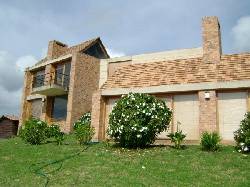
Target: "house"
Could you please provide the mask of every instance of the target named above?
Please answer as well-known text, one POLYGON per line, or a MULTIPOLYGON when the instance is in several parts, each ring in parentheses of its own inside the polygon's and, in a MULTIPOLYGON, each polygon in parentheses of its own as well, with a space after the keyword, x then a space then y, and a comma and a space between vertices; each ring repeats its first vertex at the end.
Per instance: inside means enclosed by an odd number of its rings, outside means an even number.
POLYGON ((20 116, 20 124, 22 125, 24 121, 31 117, 39 118, 48 122, 49 123, 55 123, 60 124, 62 130, 66 132, 70 132, 73 122, 80 118, 82 114, 91 110, 91 100, 93 92, 97 90, 99 85, 100 62, 100 58, 104 59, 109 57, 99 37, 70 47, 58 41, 49 41, 47 56, 32 67, 27 68, 25 72, 24 84, 20 116))
POLYGON ((0 118, 0 138, 7 138, 17 135, 18 125, 19 121, 18 117, 11 115, 2 115, 0 118))
MULTIPOLYGON (((191 142, 197 142, 204 131, 218 131, 225 143, 233 141, 233 133, 238 127, 246 112, 250 110, 249 98, 250 84, 250 53, 234 54, 222 54, 221 41, 220 25, 217 17, 204 17, 202 20, 202 36, 203 42, 201 48, 186 49, 139 55, 108 59, 101 60, 100 83, 98 91, 94 93, 92 101, 92 126, 96 128, 95 140, 99 141, 107 138, 106 132, 108 125, 108 116, 112 109, 116 100, 122 95, 131 92, 139 92, 151 94, 164 100, 169 108, 173 111, 173 117, 171 122, 169 131, 175 131, 177 122, 181 123, 181 128, 187 135, 186 139, 191 142)), ((157 139, 166 139, 167 132, 162 132, 157 139)))
POLYGON ((169 131, 161 133, 157 139, 166 141, 166 134, 170 131, 175 131, 177 122, 181 122, 181 128, 187 135, 187 140, 191 142, 199 141, 202 131, 218 131, 225 142, 231 142, 233 138, 233 133, 239 126, 240 122, 250 107, 249 101, 250 81, 250 53, 232 54, 222 54, 220 26, 218 18, 213 16, 202 18, 202 47, 189 49, 185 49, 113 58, 109 58, 104 46, 99 38, 85 42, 76 46, 70 47, 57 41, 51 41, 49 44, 47 57, 26 70, 21 113, 21 122, 31 116, 38 117, 51 123, 55 122, 61 124, 61 128, 66 132, 70 131, 74 122, 85 112, 92 111, 91 123, 95 130, 94 140, 101 141, 107 138, 106 131, 108 127, 108 117, 116 101, 124 94, 131 92, 138 92, 151 94, 164 100, 169 108, 173 111, 173 118, 171 122, 169 131))

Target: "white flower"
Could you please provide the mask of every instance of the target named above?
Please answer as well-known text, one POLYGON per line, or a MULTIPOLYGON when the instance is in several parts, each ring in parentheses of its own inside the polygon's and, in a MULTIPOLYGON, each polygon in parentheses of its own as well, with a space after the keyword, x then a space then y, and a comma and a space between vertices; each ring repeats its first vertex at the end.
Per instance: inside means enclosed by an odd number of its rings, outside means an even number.
POLYGON ((142 169, 145 169, 147 167, 143 166, 142 165, 142 169))
POLYGON ((138 133, 137 138, 141 138, 141 135, 139 134, 138 133))
POLYGON ((244 146, 244 143, 242 142, 241 141, 240 146, 244 146))
POLYGON ((244 149, 244 151, 248 151, 250 149, 246 146, 244 149))

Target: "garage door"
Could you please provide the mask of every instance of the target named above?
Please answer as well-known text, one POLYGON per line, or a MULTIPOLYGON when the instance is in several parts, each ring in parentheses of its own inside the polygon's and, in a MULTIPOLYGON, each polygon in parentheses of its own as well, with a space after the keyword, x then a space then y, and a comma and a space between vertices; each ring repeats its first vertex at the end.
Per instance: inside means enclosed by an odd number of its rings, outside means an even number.
MULTIPOLYGON (((157 138, 160 139, 166 139, 167 138, 167 134, 169 134, 171 130, 171 121, 169 125, 170 125, 170 127, 168 131, 167 130, 159 134, 157 138)), ((164 101, 169 109, 172 110, 171 102, 170 98, 158 98, 164 101)))
POLYGON ((247 110, 247 105, 246 100, 247 96, 246 92, 236 92, 232 93, 219 93, 218 95, 219 99, 218 101, 219 121, 219 128, 220 134, 224 141, 225 140, 234 140, 233 132, 239 128, 240 121, 242 120, 247 110))
POLYGON ((174 131, 176 131, 176 126, 178 121, 179 122, 181 123, 180 127, 183 132, 187 135, 186 138, 188 140, 198 140, 199 138, 199 125, 198 127, 199 121, 199 103, 197 94, 190 94, 186 95, 178 95, 174 96, 174 131))

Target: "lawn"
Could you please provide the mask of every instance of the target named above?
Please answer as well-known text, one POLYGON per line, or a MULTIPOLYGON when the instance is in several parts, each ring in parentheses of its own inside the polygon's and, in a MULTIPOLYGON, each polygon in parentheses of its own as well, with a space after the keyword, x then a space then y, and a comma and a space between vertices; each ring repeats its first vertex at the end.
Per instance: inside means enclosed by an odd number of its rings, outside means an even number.
MULTIPOLYGON (((224 146, 221 151, 214 153, 210 153, 201 151, 199 146, 188 146, 183 150, 176 150, 167 146, 159 146, 146 149, 131 150, 118 148, 102 143, 92 145, 85 151, 73 157, 69 158, 69 156, 81 151, 83 148, 76 144, 74 140, 69 136, 64 143, 64 145, 58 146, 54 143, 48 143, 38 146, 34 146, 26 144, 18 138, 14 138, 7 140, 0 140, 0 186, 44 186, 46 181, 44 177, 36 175, 31 171, 30 166, 38 162, 47 162, 68 157, 63 163, 61 169, 49 175, 49 181, 48 186, 250 186, 250 155, 245 155, 235 152, 232 146, 224 146)), ((47 172, 59 167, 61 163, 45 168, 47 172)))

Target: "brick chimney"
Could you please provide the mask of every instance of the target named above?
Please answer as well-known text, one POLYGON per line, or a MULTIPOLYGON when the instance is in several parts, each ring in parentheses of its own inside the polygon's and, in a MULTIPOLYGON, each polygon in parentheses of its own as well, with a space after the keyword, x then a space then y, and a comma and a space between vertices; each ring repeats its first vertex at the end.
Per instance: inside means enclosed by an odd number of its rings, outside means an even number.
POLYGON ((217 17, 213 16, 208 16, 210 17, 204 17, 202 20, 202 28, 203 48, 203 61, 206 63, 219 63, 222 52, 221 44, 221 40, 220 25, 217 17))
POLYGON ((67 45, 55 40, 53 40, 49 42, 47 54, 47 58, 50 60, 55 58, 62 54, 66 51, 68 46, 67 45))

